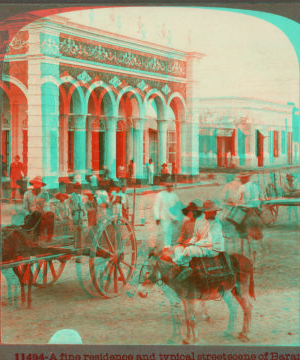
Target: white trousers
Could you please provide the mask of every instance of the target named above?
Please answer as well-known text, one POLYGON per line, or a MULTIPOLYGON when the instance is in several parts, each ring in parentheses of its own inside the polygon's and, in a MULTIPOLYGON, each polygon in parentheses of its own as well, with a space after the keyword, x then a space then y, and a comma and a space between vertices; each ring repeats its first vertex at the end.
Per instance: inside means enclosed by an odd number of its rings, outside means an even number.
POLYGON ((153 184, 153 173, 152 172, 148 172, 148 182, 149 184, 153 184))
POLYGON ((172 241, 172 233, 173 229, 172 222, 171 220, 161 220, 161 227, 163 239, 164 245, 164 247, 171 247, 172 241))

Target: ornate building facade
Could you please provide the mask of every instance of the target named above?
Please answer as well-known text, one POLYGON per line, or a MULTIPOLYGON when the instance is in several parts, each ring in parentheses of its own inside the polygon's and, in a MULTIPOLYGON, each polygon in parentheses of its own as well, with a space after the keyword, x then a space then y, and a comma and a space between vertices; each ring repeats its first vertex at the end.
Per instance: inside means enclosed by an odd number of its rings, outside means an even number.
POLYGON ((194 98, 193 94, 198 84, 193 79, 194 65, 202 58, 201 54, 183 52, 107 33, 69 22, 61 17, 52 17, 33 22, 21 30, 9 45, 5 58, 4 72, 1 84, 3 99, 2 124, 3 153, 7 163, 18 153, 27 169, 28 176, 42 175, 49 187, 55 187, 60 178, 72 174, 81 174, 83 182, 87 172, 99 172, 104 165, 109 169, 112 179, 121 176, 120 172, 133 158, 136 164, 138 179, 145 177, 144 164, 152 157, 158 172, 163 163, 176 163, 179 172, 189 174, 198 174, 199 155, 197 134, 186 141, 186 137, 199 124, 194 124, 194 101, 187 101, 187 98, 194 98))
POLYGON ((0 89, 3 100, 1 123, 2 127, 2 153, 8 164, 18 153, 26 168, 28 177, 42 175, 49 187, 56 187, 60 178, 76 174, 81 175, 84 182, 86 173, 99 173, 105 165, 113 178, 124 177, 123 170, 131 159, 135 160, 138 180, 145 177, 145 164, 151 157, 155 165, 156 172, 160 171, 161 165, 175 163, 179 173, 197 175, 200 167, 228 166, 229 157, 231 165, 238 167, 250 166, 254 167, 272 164, 284 164, 293 162, 292 118, 293 106, 238 98, 200 99, 195 96, 200 86, 195 76, 198 63, 204 55, 197 53, 188 53, 74 24, 62 17, 53 16, 33 22, 22 29, 8 45, 0 89))

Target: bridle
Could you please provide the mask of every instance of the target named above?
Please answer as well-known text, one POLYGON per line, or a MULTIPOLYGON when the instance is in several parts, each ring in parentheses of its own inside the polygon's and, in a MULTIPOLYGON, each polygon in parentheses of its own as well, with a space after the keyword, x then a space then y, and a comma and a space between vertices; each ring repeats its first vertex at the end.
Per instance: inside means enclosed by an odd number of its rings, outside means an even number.
MULTIPOLYGON (((140 272, 139 280, 139 284, 144 286, 154 284, 155 286, 155 284, 162 287, 163 283, 162 279, 158 277, 156 280, 153 275, 151 277, 149 271, 147 271, 148 265, 143 265, 140 272), (144 281, 141 280, 142 276, 144 280, 144 281)), ((158 263, 157 261, 153 267, 152 273, 159 271, 158 267, 158 263)))

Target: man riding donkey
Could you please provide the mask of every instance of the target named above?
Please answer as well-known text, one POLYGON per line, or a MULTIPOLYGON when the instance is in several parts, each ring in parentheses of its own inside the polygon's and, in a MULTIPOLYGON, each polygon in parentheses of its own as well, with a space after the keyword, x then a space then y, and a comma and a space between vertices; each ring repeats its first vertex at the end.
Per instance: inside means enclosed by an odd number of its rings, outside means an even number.
POLYGON ((253 267, 250 261, 242 255, 234 254, 230 256, 225 252, 225 242, 221 221, 216 217, 220 209, 212 200, 206 200, 201 207, 200 203, 190 204, 187 210, 190 214, 184 225, 180 241, 183 240, 180 245, 175 246, 167 255, 165 251, 161 259, 154 253, 149 255, 149 259, 142 268, 140 273, 138 294, 143 298, 147 297, 148 291, 156 283, 170 300, 173 325, 173 334, 169 343, 176 342, 181 335, 181 316, 179 303, 183 302, 188 333, 183 343, 188 344, 195 343, 197 339, 195 309, 195 300, 214 300, 223 298, 229 309, 229 322, 225 336, 231 338, 233 333, 237 311, 234 298, 238 301, 244 312, 243 330, 238 337, 243 341, 249 341, 248 336, 250 329, 252 306, 248 297, 254 297, 253 267), (194 221, 194 229, 192 237, 187 229, 193 227, 194 221))

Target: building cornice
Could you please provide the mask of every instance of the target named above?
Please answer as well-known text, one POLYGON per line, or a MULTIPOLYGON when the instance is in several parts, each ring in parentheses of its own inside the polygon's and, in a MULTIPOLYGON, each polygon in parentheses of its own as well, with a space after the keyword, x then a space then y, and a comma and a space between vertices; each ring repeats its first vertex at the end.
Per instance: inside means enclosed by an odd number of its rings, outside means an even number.
POLYGON ((203 98, 199 99, 197 106, 197 110, 204 110, 208 108, 219 109, 234 109, 257 110, 270 111, 277 112, 292 113, 294 106, 290 104, 286 104, 258 99, 238 97, 220 97, 216 98, 203 98))
POLYGON ((109 45, 120 46, 127 49, 167 58, 171 58, 184 61, 188 53, 182 51, 148 42, 135 39, 121 35, 104 31, 83 25, 77 24, 67 20, 67 24, 64 19, 56 16, 57 17, 45 18, 41 19, 29 24, 26 28, 46 29, 45 28, 72 36, 88 39, 95 42, 101 42, 109 45))

